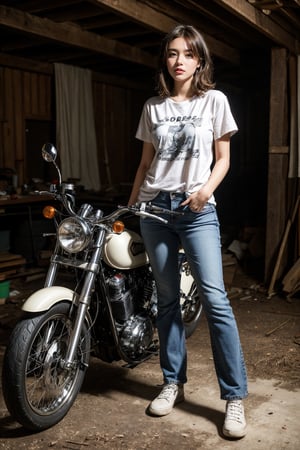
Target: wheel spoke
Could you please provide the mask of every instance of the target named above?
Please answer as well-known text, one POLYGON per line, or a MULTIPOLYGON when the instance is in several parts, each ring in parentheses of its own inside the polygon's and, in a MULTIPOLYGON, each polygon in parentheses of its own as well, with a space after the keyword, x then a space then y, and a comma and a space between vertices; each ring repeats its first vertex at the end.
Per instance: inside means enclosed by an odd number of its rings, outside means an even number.
POLYGON ((68 321, 65 316, 57 316, 51 318, 42 326, 33 342, 29 353, 26 371, 25 387, 28 401, 33 409, 37 410, 41 414, 47 414, 52 413, 62 403, 67 399, 74 383, 79 369, 79 364, 74 368, 70 370, 64 369, 61 365, 61 361, 64 360, 66 354, 71 331, 71 325, 68 321))
MULTIPOLYGON (((75 400, 83 381, 89 358, 91 341, 89 331, 85 322, 75 355, 75 359, 70 370, 65 367, 65 361, 76 316, 70 316, 70 303, 66 301, 61 301, 48 310, 40 314, 28 314, 17 324, 12 333, 4 355, 2 385, 5 402, 9 411, 14 418, 27 429, 39 431, 49 428, 60 421, 67 413, 75 400)), ((73 313, 76 314, 76 308, 72 308, 73 313)))

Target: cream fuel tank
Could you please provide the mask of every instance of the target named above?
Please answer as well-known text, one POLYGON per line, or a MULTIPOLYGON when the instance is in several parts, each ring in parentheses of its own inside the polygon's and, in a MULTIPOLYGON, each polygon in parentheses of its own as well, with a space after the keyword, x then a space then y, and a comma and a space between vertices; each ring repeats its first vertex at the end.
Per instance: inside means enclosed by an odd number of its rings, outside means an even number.
POLYGON ((148 257, 145 251, 142 239, 136 232, 130 230, 126 230, 120 234, 114 234, 114 233, 107 235, 103 251, 103 260, 110 266, 122 270, 132 269, 146 265, 148 262, 148 257))
MULTIPOLYGON (((103 253, 103 258, 106 264, 116 269, 125 270, 133 269, 144 266, 149 263, 149 259, 144 247, 143 240, 139 234, 131 230, 126 230, 120 234, 114 234, 114 233, 107 235, 103 253)), ((180 286, 185 299, 191 290, 193 282, 194 281, 189 272, 190 271, 182 270, 181 275, 181 279, 180 286)), ((180 250, 180 253, 184 254, 183 250, 180 250)))

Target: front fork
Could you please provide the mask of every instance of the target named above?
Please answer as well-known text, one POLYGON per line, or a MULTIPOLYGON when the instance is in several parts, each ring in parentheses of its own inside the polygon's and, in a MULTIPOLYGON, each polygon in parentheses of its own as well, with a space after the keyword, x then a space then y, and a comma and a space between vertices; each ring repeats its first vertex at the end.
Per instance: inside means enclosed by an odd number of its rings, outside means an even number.
MULTIPOLYGON (((55 281, 57 272, 59 265, 54 259, 52 255, 51 263, 47 272, 47 275, 45 280, 44 287, 48 287, 53 286, 53 285, 55 281)), ((55 247, 53 254, 54 256, 58 254, 60 246, 57 238, 56 242, 55 247)))
MULTIPOLYGON (((84 324, 88 308, 91 301, 91 297, 94 287, 96 278, 99 271, 99 263, 101 256, 105 235, 105 231, 101 229, 94 245, 95 249, 90 261, 84 269, 86 271, 86 275, 78 302, 78 307, 75 322, 71 334, 68 348, 65 361, 62 363, 64 369, 69 369, 73 368, 77 347, 78 347, 82 329, 84 324)), ((51 283, 55 278, 58 266, 58 263, 53 262, 50 268, 47 276, 46 283, 51 283)))

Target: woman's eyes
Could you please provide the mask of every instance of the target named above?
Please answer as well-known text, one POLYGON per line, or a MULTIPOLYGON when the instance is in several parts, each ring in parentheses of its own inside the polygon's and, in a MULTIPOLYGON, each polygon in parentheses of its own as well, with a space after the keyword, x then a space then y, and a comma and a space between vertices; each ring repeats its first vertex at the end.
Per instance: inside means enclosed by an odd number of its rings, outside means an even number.
POLYGON ((169 52, 168 55, 169 59, 171 57, 176 57, 176 53, 174 52, 169 52))
MULTIPOLYGON (((178 53, 176 52, 169 52, 168 55, 169 58, 173 58, 178 56, 178 53)), ((183 54, 185 55, 184 56, 187 58, 194 58, 194 56, 192 52, 187 52, 183 54)))

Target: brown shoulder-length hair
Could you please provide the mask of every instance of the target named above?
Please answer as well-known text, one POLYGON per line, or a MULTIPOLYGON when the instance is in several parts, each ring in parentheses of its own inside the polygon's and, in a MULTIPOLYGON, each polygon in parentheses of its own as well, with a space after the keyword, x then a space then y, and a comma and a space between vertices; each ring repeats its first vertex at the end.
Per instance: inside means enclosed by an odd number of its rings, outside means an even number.
POLYGON ((196 70, 193 78, 192 85, 193 95, 201 95, 205 92, 215 87, 215 83, 213 81, 213 66, 209 50, 203 37, 192 25, 179 25, 166 35, 161 44, 161 47, 158 64, 157 81, 157 91, 161 97, 166 97, 170 96, 173 90, 174 82, 167 69, 167 56, 170 42, 179 37, 183 37, 187 42, 194 56, 200 59, 200 68, 196 70))

